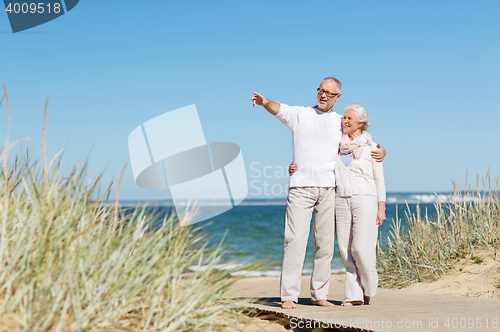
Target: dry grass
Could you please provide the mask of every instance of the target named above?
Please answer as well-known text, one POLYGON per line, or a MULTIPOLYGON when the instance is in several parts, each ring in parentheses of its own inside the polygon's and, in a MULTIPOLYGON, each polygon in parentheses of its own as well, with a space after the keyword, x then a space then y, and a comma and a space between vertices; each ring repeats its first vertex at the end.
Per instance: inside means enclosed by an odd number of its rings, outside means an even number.
MULTIPOLYGON (((145 208, 137 208, 130 214, 123 213, 116 204, 108 204, 104 198, 95 198, 99 179, 88 175, 85 166, 80 163, 68 172, 63 172, 60 158, 56 157, 45 168, 40 161, 31 161, 28 154, 9 159, 11 147, 6 144, 0 152, 0 329, 31 331, 202 331, 219 330, 223 325, 216 323, 219 316, 226 315, 229 309, 239 307, 240 303, 220 301, 225 291, 235 280, 228 272, 216 269, 222 258, 221 248, 210 249, 206 247, 207 239, 191 228, 180 226, 173 216, 165 216, 158 222, 159 215, 147 214, 145 208)), ((8 103, 8 94, 4 95, 8 103)))
POLYGON ((498 179, 491 180, 489 173, 483 182, 477 176, 476 190, 472 190, 468 184, 463 192, 454 184, 453 200, 436 204, 437 216, 431 220, 427 215, 423 215, 417 210, 416 214, 406 213, 407 221, 405 228, 401 226, 401 221, 397 216, 389 236, 384 240, 386 245, 382 246, 379 241, 378 252, 378 269, 381 287, 404 287, 415 282, 426 282, 438 279, 448 271, 459 258, 474 257, 475 248, 486 248, 495 254, 500 248, 500 199, 498 193, 498 179))

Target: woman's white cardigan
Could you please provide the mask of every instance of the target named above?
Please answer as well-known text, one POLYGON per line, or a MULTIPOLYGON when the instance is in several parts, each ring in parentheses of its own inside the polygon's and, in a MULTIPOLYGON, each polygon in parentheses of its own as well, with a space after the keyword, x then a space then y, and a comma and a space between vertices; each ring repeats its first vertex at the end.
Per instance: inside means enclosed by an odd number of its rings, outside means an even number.
POLYGON ((376 162, 371 156, 371 151, 378 149, 375 143, 370 139, 365 146, 359 159, 354 159, 347 167, 341 160, 339 155, 335 164, 336 194, 341 197, 350 197, 357 194, 372 195, 377 197, 379 202, 386 201, 385 180, 384 182, 383 166, 381 162, 376 162))

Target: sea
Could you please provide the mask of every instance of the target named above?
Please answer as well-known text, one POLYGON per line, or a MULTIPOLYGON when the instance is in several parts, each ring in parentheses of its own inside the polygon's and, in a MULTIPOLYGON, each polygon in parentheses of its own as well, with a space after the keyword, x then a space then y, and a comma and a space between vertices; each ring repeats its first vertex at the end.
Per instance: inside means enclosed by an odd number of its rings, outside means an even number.
MULTIPOLYGON (((211 247, 222 246, 224 253, 224 258, 218 268, 240 268, 238 273, 249 277, 266 276, 279 276, 280 272, 283 252, 286 198, 280 199, 248 199, 222 214, 205 221, 194 224, 193 226, 200 227, 211 247), (245 268, 252 265, 251 269, 245 268)), ((422 193, 387 193, 386 213, 387 219, 379 230, 379 242, 384 246, 394 223, 398 218, 403 228, 406 223, 408 213, 416 213, 418 209, 422 215, 427 214, 430 219, 436 214, 436 201, 446 202, 450 196, 446 194, 422 193)), ((313 267, 314 249, 312 235, 312 231, 310 231, 303 271, 303 275, 310 275, 313 267)), ((335 253, 331 265, 332 273, 341 273, 346 271, 335 240, 335 253)), ((161 201, 155 203, 157 211, 162 215, 176 213, 171 201, 161 201)), ((121 201, 122 206, 132 209, 138 202, 126 201, 121 201)))

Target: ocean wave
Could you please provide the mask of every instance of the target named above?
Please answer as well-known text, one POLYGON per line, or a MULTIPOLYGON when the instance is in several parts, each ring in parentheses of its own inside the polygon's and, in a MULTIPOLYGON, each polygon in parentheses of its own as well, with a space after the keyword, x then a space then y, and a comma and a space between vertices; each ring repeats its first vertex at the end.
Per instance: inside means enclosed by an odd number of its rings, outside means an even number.
MULTIPOLYGON (((231 275, 235 276, 256 277, 279 277, 281 274, 281 268, 276 268, 268 270, 244 270, 234 271, 246 264, 218 264, 210 267, 220 270, 229 270, 231 275)), ((209 267, 209 265, 202 265, 200 266, 191 266, 189 270, 196 271, 206 271, 209 267)), ((332 268, 331 274, 345 273, 345 268, 332 268)), ((302 275, 310 276, 312 273, 312 269, 308 268, 304 268, 302 275)))
POLYGON ((387 193, 386 204, 415 204, 420 203, 424 204, 435 203, 465 202, 474 202, 483 200, 488 199, 488 194, 483 194, 479 195, 475 193, 471 195, 455 194, 439 194, 417 193, 413 194, 405 193, 406 194, 398 193, 387 193))
MULTIPOLYGON (((244 271, 239 271, 235 273, 232 273, 232 275, 242 275, 246 277, 279 277, 281 274, 281 270, 258 271, 248 271, 242 270, 244 271)), ((345 268, 340 268, 338 269, 332 269, 330 274, 334 274, 345 273, 345 268)), ((310 276, 312 273, 312 269, 304 269, 302 275, 306 276, 310 276)))

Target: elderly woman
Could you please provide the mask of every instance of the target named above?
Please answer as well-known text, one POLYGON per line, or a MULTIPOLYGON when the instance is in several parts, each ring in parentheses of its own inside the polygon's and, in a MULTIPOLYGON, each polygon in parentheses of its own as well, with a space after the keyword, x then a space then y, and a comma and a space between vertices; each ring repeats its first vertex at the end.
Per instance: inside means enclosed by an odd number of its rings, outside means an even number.
POLYGON ((335 165, 335 169, 337 185, 336 196, 336 224, 338 245, 346 267, 345 298, 344 306, 369 304, 370 298, 376 294, 378 282, 378 276, 376 270, 376 248, 378 229, 386 219, 385 210, 385 201, 386 195, 382 163, 374 161, 370 153, 376 146, 367 130, 368 126, 368 113, 360 103, 354 103, 346 106, 343 121, 343 135, 340 145, 340 153, 335 165))
MULTIPOLYGON (((369 304, 370 298, 376 294, 378 282, 378 276, 376 270, 376 248, 378 229, 386 219, 385 210, 385 188, 382 163, 375 161, 371 156, 371 151, 378 148, 367 131, 368 125, 368 113, 360 103, 354 103, 346 106, 342 124, 343 128, 343 136, 339 146, 340 153, 335 164, 336 192, 335 209, 338 246, 346 268, 345 295, 345 301, 342 306, 369 304)), ((289 170, 291 175, 296 170, 297 166, 292 163, 289 170)))

